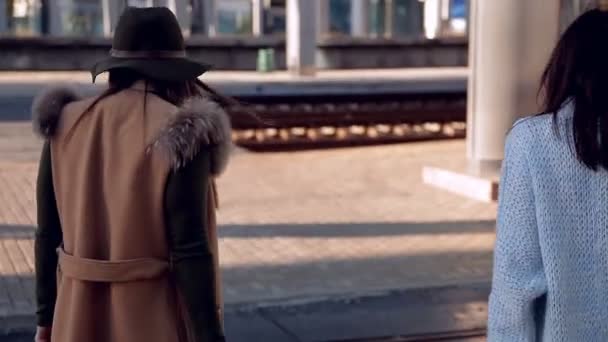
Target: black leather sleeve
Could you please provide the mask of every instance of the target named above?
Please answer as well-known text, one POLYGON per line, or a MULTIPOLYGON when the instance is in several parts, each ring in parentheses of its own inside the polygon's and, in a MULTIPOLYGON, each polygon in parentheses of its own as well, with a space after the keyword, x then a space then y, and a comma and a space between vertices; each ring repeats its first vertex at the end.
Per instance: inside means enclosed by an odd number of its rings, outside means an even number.
POLYGON ((213 258, 208 239, 207 214, 208 195, 210 179, 210 155, 208 150, 202 150, 193 160, 183 167, 171 174, 168 181, 165 196, 165 207, 173 275, 186 306, 192 326, 198 342, 216 341, 225 341, 222 325, 217 310, 216 285, 216 277, 213 258))
POLYGON ((36 191, 37 201, 37 219, 38 225, 35 236, 36 297, 37 305, 37 325, 47 327, 52 325, 57 293, 57 262, 58 264, 57 248, 62 244, 62 233, 53 184, 52 174, 50 145, 47 141, 43 148, 39 166, 36 191))

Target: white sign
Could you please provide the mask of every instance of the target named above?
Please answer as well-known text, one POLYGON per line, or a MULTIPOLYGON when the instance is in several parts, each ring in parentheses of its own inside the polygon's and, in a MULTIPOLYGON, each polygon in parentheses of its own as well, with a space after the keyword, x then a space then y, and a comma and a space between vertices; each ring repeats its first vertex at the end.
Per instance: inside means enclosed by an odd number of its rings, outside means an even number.
POLYGON ((28 9, 30 5, 27 0, 15 0, 13 4, 13 17, 18 18, 26 18, 28 15, 28 9))

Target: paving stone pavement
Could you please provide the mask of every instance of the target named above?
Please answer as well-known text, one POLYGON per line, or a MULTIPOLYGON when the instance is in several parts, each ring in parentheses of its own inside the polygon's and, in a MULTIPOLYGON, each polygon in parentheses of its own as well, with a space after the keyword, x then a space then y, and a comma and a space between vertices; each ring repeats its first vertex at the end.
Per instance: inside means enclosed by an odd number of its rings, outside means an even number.
MULTIPOLYGON (((258 154, 237 150, 228 171, 219 181, 221 207, 219 211, 221 260, 227 305, 234 306, 306 301, 335 296, 365 294, 395 289, 466 284, 490 281, 496 205, 472 201, 423 185, 421 179, 421 169, 423 165, 464 163, 464 141, 449 141, 307 152, 258 154)), ((35 220, 35 181, 40 143, 30 132, 29 123, 1 123, 0 132, 0 318, 31 313, 33 309, 33 239, 35 220)))

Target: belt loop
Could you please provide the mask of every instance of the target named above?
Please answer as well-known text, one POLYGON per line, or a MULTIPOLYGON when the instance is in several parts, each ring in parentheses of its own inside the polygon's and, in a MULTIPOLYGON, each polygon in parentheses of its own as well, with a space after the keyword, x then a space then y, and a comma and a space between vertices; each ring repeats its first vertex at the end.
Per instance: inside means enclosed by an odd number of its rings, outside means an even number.
POLYGON ((162 276, 170 266, 166 259, 147 258, 116 260, 103 260, 83 258, 67 254, 63 249, 58 249, 58 264, 63 275, 67 277, 83 281, 98 282, 129 282, 153 279, 162 276))

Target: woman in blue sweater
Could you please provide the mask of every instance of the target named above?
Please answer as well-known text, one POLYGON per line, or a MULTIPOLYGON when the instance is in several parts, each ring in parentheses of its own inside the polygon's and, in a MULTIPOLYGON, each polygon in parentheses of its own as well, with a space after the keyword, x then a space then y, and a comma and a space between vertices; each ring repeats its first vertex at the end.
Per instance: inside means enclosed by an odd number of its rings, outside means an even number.
POLYGON ((543 75, 542 88, 545 98, 543 114, 523 119, 516 123, 507 138, 501 183, 493 281, 489 309, 488 338, 490 342, 545 341, 608 342, 608 12, 593 9, 577 19, 562 36, 543 75))

